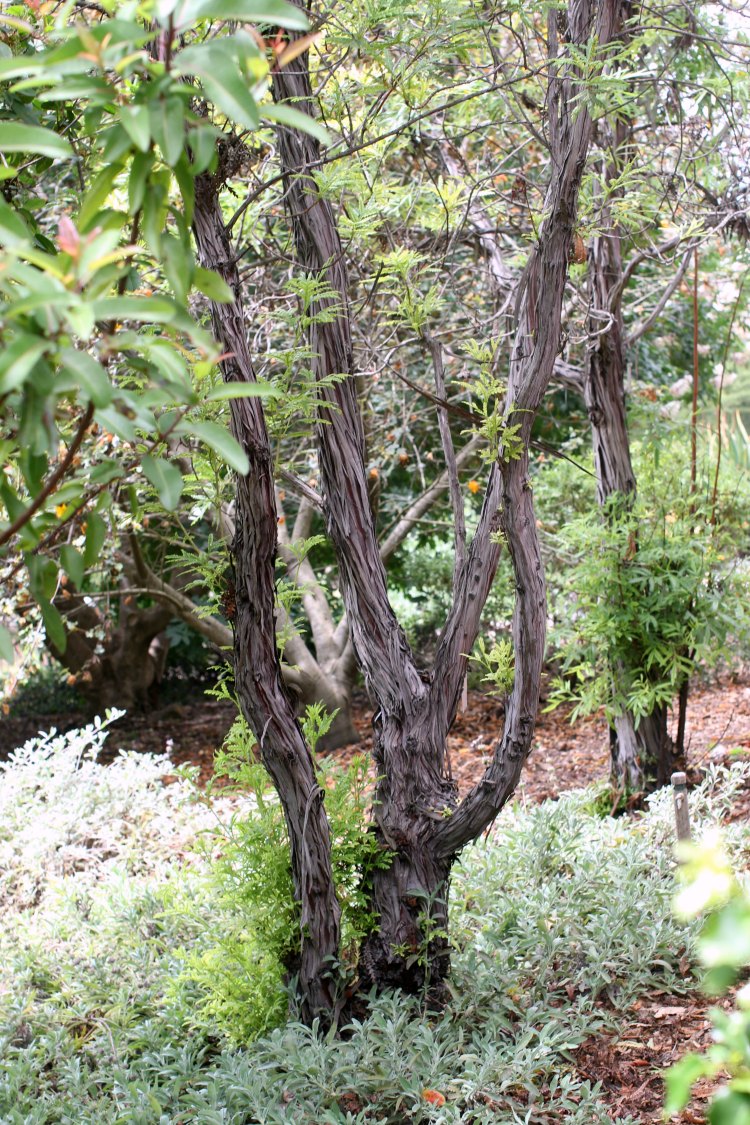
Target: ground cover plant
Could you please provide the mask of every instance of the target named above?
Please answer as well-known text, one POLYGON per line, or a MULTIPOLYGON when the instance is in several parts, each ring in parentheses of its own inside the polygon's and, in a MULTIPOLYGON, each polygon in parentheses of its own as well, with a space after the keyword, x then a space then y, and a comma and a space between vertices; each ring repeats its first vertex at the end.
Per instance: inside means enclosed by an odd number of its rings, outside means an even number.
MULTIPOLYGON (((716 404, 717 480, 722 443, 721 395, 731 338, 743 329, 747 185, 741 169, 748 90, 741 25, 711 4, 694 13, 666 0, 637 10, 617 0, 491 6, 423 0, 409 22, 389 0, 328 11, 281 0, 153 0, 68 4, 12 10, 0 46, 0 298, 0 413, 3 419, 0 548, 5 579, 19 594, 0 622, 0 654, 13 662, 17 639, 42 642, 94 708, 113 702, 147 711, 165 670, 174 616, 231 658, 235 696, 281 804, 290 857, 290 929, 301 937, 293 980, 306 1022, 335 1023, 349 987, 446 996, 451 972, 447 896, 453 866, 512 796, 532 743, 549 618, 531 459, 586 433, 600 507, 581 550, 601 562, 598 584, 579 567, 576 612, 590 618, 563 656, 563 675, 582 680, 610 720, 614 780, 639 796, 666 780, 676 753, 666 727, 670 693, 684 703, 716 602, 720 580, 700 569, 697 526, 698 407, 716 404), (377 778, 371 808, 353 805, 380 852, 359 874, 363 917, 356 956, 346 917, 350 901, 309 733, 301 719, 309 705, 325 705, 332 742, 352 737, 348 707, 357 674, 374 702, 373 749, 377 778), (636 390, 658 413, 667 363, 691 364, 686 493, 678 510, 689 552, 671 534, 655 551, 643 528, 650 499, 636 496, 625 375, 646 353, 636 390), (415 523, 433 512, 452 543, 451 591, 432 652, 410 644, 391 601, 386 565, 415 523), (505 698, 505 718, 484 775, 460 801, 447 756, 448 737, 475 661, 505 698), (507 559, 509 638, 480 640, 481 617, 502 555, 507 559), (643 342, 673 302, 693 345, 643 342), (628 596, 613 614, 609 578, 620 578, 628 596), (721 277, 721 239, 736 239, 721 277), (687 276, 694 286, 686 308, 678 295, 687 276), (649 615, 659 619, 646 637, 637 632, 649 615), (672 618, 681 614, 691 627, 678 636, 672 618), (716 309, 698 291, 705 274, 716 309), (722 367, 712 390, 708 358, 722 367)), ((699 536, 721 515, 714 486, 699 536)))
MULTIPOLYGON (((639 818, 611 818, 601 788, 567 793, 555 802, 506 808, 491 833, 467 850, 453 877, 451 934, 454 968, 447 1006, 437 1014, 423 996, 383 995, 361 1018, 349 1019, 339 1038, 297 1022, 264 987, 275 971, 262 960, 246 959, 239 973, 230 956, 214 961, 211 987, 196 966, 225 947, 224 938, 248 922, 247 905, 226 880, 227 827, 265 823, 255 800, 223 796, 198 799, 189 778, 173 776, 168 760, 125 754, 106 767, 96 761, 105 731, 94 728, 32 743, 3 766, 0 799, 3 909, 0 944, 0 1120, 10 1123, 219 1122, 310 1125, 421 1122, 612 1123, 597 1089, 577 1077, 572 1052, 599 1027, 616 1025, 633 1000, 650 990, 691 990, 695 928, 673 914, 674 870, 671 797, 660 793, 639 818), (266 1003, 266 1026, 248 1027, 246 999, 256 992, 255 1011, 266 1003)), ((698 835, 722 818, 748 767, 713 769, 693 798, 693 817, 698 835)), ((242 837, 246 855, 260 854, 270 876, 268 833, 261 839, 249 826, 242 837)), ((736 825, 729 830, 727 849, 741 863, 748 846, 747 829, 736 825)), ((287 853, 280 842, 274 849, 289 879, 287 853)))

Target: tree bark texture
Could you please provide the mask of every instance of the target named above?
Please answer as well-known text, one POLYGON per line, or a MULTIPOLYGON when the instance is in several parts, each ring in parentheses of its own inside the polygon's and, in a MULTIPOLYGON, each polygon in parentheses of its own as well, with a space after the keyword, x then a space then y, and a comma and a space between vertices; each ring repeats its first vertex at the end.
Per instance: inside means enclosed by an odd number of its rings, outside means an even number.
MULTIPOLYGON (((235 538, 232 546, 236 581, 236 618, 234 626, 234 665, 235 683, 242 710, 257 739, 262 759, 280 797, 289 834, 293 880, 300 911, 301 947, 298 987, 303 1016, 309 1020, 329 1012, 334 1006, 340 934, 340 913, 332 876, 329 828, 324 806, 324 794, 317 781, 314 765, 282 678, 276 640, 275 611, 275 561, 277 546, 277 522, 272 457, 260 398, 241 398, 231 400, 233 433, 248 456, 248 475, 237 477, 235 538)), ((219 204, 220 177, 205 173, 196 177, 193 229, 201 265, 219 272, 236 296, 232 304, 211 303, 212 329, 224 353, 220 368, 226 382, 252 382, 255 378, 247 340, 239 276, 219 204)))
POLYGON ((53 655, 74 677, 76 690, 81 694, 94 714, 101 714, 108 708, 118 708, 127 711, 148 711, 153 687, 161 681, 169 645, 164 631, 174 615, 161 604, 146 609, 138 607, 126 588, 121 592, 119 614, 116 626, 112 627, 94 606, 87 604, 79 594, 65 589, 54 600, 66 626, 67 643, 65 652, 61 652, 48 640, 47 645, 53 655))
MULTIPOLYGON (((376 706, 373 752, 379 779, 374 810, 375 831, 394 856, 389 869, 374 873, 369 895, 380 925, 363 943, 360 972, 364 987, 438 988, 448 968, 447 899, 450 868, 457 853, 489 824, 513 790, 530 747, 538 700, 546 620, 545 586, 528 475, 528 447, 533 419, 553 372, 560 345, 561 308, 575 224, 577 200, 592 126, 586 109, 572 113, 579 77, 571 66, 552 72, 549 109, 553 167, 538 248, 532 252, 517 302, 517 333, 510 368, 506 413, 510 425, 520 423, 523 448, 517 459, 500 457, 491 472, 477 531, 456 576, 452 606, 432 671, 420 670, 390 606, 367 493, 362 422, 356 394, 344 257, 331 205, 321 194, 311 171, 320 157, 317 141, 293 128, 277 127, 287 206, 300 270, 325 281, 333 295, 320 301, 316 311, 337 312, 327 323, 314 320, 309 339, 319 392, 318 443, 327 527, 339 561, 342 590, 356 654, 376 706), (517 595, 513 626, 517 670, 504 730, 484 778, 457 808, 455 785, 446 773, 445 740, 455 715, 466 666, 500 554, 496 535, 503 527, 515 572, 517 595), (330 385, 333 373, 346 378, 330 385)), ((302 53, 289 67, 273 74, 273 98, 311 113, 312 102, 307 55, 302 53)), ((569 41, 580 46, 590 37, 593 10, 590 0, 572 0, 568 22, 569 41)), ((599 9, 598 41, 609 41, 610 0, 599 9)), ((550 53, 557 54, 557 12, 550 19, 550 53)))
MULTIPOLYGON (((589 291, 588 340, 583 393, 591 428, 598 501, 607 515, 612 503, 619 511, 630 509, 636 493, 636 479, 632 464, 627 423, 625 391, 626 345, 622 308, 623 270, 620 229, 612 221, 610 198, 612 181, 618 176, 629 134, 628 122, 619 117, 612 123, 603 120, 599 126, 604 144, 611 154, 608 160, 602 156, 600 193, 603 197, 598 224, 602 231, 593 238, 588 256, 588 287, 589 291)), ((650 790, 669 781, 672 770, 672 751, 667 729, 665 709, 660 707, 638 722, 627 709, 615 720, 610 738, 612 784, 624 792, 650 790)), ((631 8, 629 0, 614 0, 612 35, 621 40, 631 8)), ((629 667, 619 662, 611 669, 613 678, 623 680, 626 691, 629 667)))
MULTIPOLYGON (((430 974, 435 985, 448 969, 446 922, 448 863, 435 860, 430 845, 432 819, 455 800, 454 784, 442 775, 447 728, 443 709, 438 713, 431 705, 428 673, 420 670, 391 607, 369 499, 365 463, 365 444, 350 333, 347 271, 333 211, 308 170, 320 158, 317 140, 299 130, 278 126, 279 152, 285 177, 285 199, 301 271, 325 281, 331 294, 311 309, 310 347, 319 396, 318 450, 327 529, 337 555, 347 621, 356 656, 375 706, 373 754, 379 779, 374 810, 375 829, 383 845, 395 855, 389 869, 375 872, 370 890, 372 910, 379 916, 379 929, 366 940, 361 955, 360 973, 363 986, 400 987, 411 992, 422 988, 430 974), (429 929, 436 936, 427 954, 417 955, 424 939, 426 912, 435 915, 429 929), (314 318, 335 308, 335 318, 314 318), (344 379, 330 385, 330 375, 345 375, 344 379)), ((311 113, 312 103, 307 53, 273 76, 274 98, 311 113)))

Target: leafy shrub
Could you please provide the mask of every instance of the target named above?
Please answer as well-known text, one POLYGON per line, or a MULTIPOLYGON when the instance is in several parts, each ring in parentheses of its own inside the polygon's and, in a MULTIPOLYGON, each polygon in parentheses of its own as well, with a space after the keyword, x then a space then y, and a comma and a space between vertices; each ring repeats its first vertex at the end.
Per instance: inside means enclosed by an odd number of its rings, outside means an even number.
MULTIPOLYGON (((296 1125, 545 1125, 559 1117, 569 1125, 613 1125, 597 1087, 579 1080, 572 1052, 603 1025, 616 1026, 618 1011, 649 988, 689 990, 693 979, 682 975, 679 959, 692 954, 693 928, 672 915, 671 794, 657 794, 645 815, 633 820, 592 815, 597 795, 585 790, 535 808, 507 807, 490 836, 465 851, 452 883, 453 999, 439 1018, 426 1012, 418 999, 387 995, 374 1000, 366 1019, 351 1022, 342 1038, 322 1037, 292 1020, 241 1047, 231 1044, 208 1007, 203 983, 185 973, 185 958, 204 951, 237 910, 211 868, 225 859, 226 836, 215 833, 214 818, 248 821, 236 795, 196 804, 186 781, 161 784, 167 761, 123 756, 112 766, 96 768, 82 755, 80 777, 67 761, 100 736, 94 730, 60 739, 61 779, 41 748, 38 794, 23 759, 7 767, 2 780, 21 797, 12 833, 31 839, 32 829, 73 786, 70 802, 81 810, 76 839, 110 830, 114 855, 104 860, 94 847, 82 869, 60 864, 39 870, 35 904, 13 898, 0 923, 0 1120, 6 1125, 165 1123, 296 1125), (134 832, 139 810, 147 814, 134 832)), ((696 827, 718 821, 744 774, 715 769, 691 799, 696 827)), ((747 829, 739 825, 728 836, 734 852, 746 846, 747 829)), ((636 1125, 632 1118, 619 1118, 616 1125, 636 1125)))
POLYGON ((111 722, 122 713, 110 710, 105 719, 66 734, 50 733, 30 740, 0 765, 0 909, 24 910, 39 905, 58 880, 87 885, 108 878, 112 870, 150 874, 178 853, 185 838, 212 821, 207 809, 198 814, 190 807, 192 789, 184 780, 165 787, 162 779, 173 770, 168 758, 122 751, 109 766, 98 761, 111 722))
MULTIPOLYGON (((209 840, 212 850, 221 853, 212 865, 211 916, 207 918, 203 941, 187 955, 186 979, 197 985, 203 996, 201 1010, 212 1017, 230 1039, 242 1044, 284 1021, 290 1004, 286 984, 299 956, 299 922, 294 902, 288 836, 281 805, 254 753, 255 740, 243 719, 238 717, 215 764, 216 774, 230 778, 234 789, 252 796, 249 808, 225 824, 219 824, 209 840)), ((354 967, 360 942, 373 923, 363 888, 372 869, 388 865, 390 858, 366 827, 369 782, 367 758, 359 755, 344 770, 329 760, 318 765, 332 837, 332 864, 337 893, 342 910, 342 947, 345 969, 354 967)), ((331 723, 317 704, 307 709, 306 732, 313 745, 331 723)))
POLYGON ((671 702, 685 680, 702 668, 733 660, 733 654, 746 645, 750 631, 747 572, 735 556, 744 534, 740 523, 746 510, 737 491, 719 494, 715 522, 711 480, 707 473, 697 494, 691 493, 688 469, 666 442, 660 452, 650 459, 641 449, 638 460, 639 493, 631 509, 611 504, 604 518, 598 511, 584 513, 567 524, 560 535, 569 559, 562 590, 554 607, 553 641, 562 673, 553 681, 552 704, 573 703, 572 718, 604 709, 610 720, 628 710, 638 719, 671 702))

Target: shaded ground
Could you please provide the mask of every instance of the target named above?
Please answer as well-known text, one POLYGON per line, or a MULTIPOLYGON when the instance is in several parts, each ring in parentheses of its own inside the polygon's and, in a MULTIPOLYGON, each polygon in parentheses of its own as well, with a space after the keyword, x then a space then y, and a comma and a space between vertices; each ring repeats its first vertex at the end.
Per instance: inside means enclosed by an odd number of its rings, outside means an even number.
MULTIPOLYGON (((612 1117, 632 1115, 644 1125, 662 1122, 663 1086, 661 1071, 689 1050, 704 1050, 710 1040, 709 1004, 699 993, 682 997, 655 992, 637 1001, 616 1033, 593 1036, 576 1051, 576 1065, 582 1077, 600 1085, 612 1117)), ((608 777, 608 746, 607 724, 601 719, 578 720, 573 726, 560 711, 540 716, 531 757, 524 770, 517 796, 528 801, 539 801, 608 777)), ((127 718, 111 736, 111 746, 155 753, 169 752, 173 761, 197 766, 204 781, 212 775, 214 751, 221 743, 234 717, 231 705, 206 698, 196 691, 191 702, 173 703, 146 718, 127 718)), ((729 760, 729 752, 738 747, 750 752, 750 674, 694 691, 690 703, 687 732, 690 771, 699 771, 713 760, 729 760)), ((473 691, 449 739, 451 769, 463 793, 481 777, 496 739, 502 734, 503 710, 498 700, 473 691)), ((67 715, 5 718, 0 721, 0 758, 38 731, 55 725, 62 730, 81 724, 81 716, 67 715)), ((357 701, 355 721, 362 742, 336 753, 341 762, 370 748, 370 712, 363 695, 357 701)), ((712 1085, 700 1083, 688 1108, 672 1121, 685 1125, 703 1124, 712 1085)), ((750 789, 742 795, 732 814, 737 818, 750 816, 750 789)))

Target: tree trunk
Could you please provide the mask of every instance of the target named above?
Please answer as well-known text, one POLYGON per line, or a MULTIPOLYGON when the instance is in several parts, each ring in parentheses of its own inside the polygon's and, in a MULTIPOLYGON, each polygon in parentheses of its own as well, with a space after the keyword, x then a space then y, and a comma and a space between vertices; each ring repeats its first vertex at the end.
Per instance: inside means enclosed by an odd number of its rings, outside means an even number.
POLYGON ((630 712, 625 712, 615 719, 610 742, 613 781, 618 789, 625 792, 650 792, 669 783, 674 766, 674 746, 668 732, 667 708, 660 704, 648 715, 641 718, 637 727, 630 712))
MULTIPOLYGON (((420 670, 390 606, 370 508, 364 462, 364 439, 353 368, 345 261, 330 203, 323 199, 309 170, 317 165, 320 153, 315 139, 293 128, 277 126, 279 152, 285 183, 285 199, 301 270, 324 279, 336 298, 322 300, 311 312, 310 346, 319 395, 318 445, 327 528, 338 557, 342 589, 356 654, 377 709, 374 725, 374 755, 379 777, 374 808, 375 831, 395 856, 389 868, 374 874, 369 891, 379 927, 365 940, 361 953, 361 980, 366 987, 438 990, 448 970, 447 897, 451 865, 460 849, 487 827, 514 789, 531 742, 538 702, 546 617, 545 587, 528 475, 528 445, 534 416, 549 383, 560 347, 561 307, 591 126, 588 110, 580 106, 573 121, 570 108, 579 91, 575 66, 554 67, 550 79, 549 117, 553 168, 538 246, 531 254, 517 302, 517 328, 506 401, 506 423, 519 427, 522 449, 516 458, 501 449, 491 473, 477 530, 454 583, 454 599, 432 672, 420 670), (497 532, 503 525, 516 577, 517 595, 513 626, 517 668, 504 731, 485 776, 460 805, 446 767, 446 738, 455 713, 467 662, 499 556, 497 532), (349 376, 330 386, 330 374, 349 376)), ((312 100, 306 52, 273 75, 273 97, 310 113, 312 100)), ((572 44, 583 45, 591 32, 592 8, 589 0, 572 0, 566 34, 572 44)), ((597 31, 600 43, 609 41, 612 21, 609 0, 600 7, 597 31)), ((549 20, 550 54, 558 51, 557 12, 549 20)))
MULTIPOLYGON (((284 686, 276 641, 275 562, 277 543, 277 523, 272 457, 260 398, 232 399, 232 431, 250 460, 247 476, 237 476, 235 535, 233 545, 236 585, 236 617, 234 627, 234 667, 235 683, 242 710, 258 741, 261 757, 278 793, 283 808, 290 841, 293 882, 300 911, 301 948, 298 987, 303 1017, 309 1021, 320 1015, 325 1021, 334 1006, 340 933, 340 909, 335 894, 331 864, 330 836, 322 791, 291 700, 284 686)), ((230 305, 211 302, 213 331, 225 354, 220 365, 225 382, 253 382, 255 377, 246 336, 240 281, 217 195, 223 183, 221 166, 215 175, 204 173, 196 177, 193 227, 201 265, 219 272, 236 297, 230 305)))
MULTIPOLYGON (((623 273, 620 230, 612 223, 609 203, 601 207, 601 226, 604 231, 593 239, 588 258, 589 307, 587 356, 583 392, 591 428, 598 501, 607 520, 631 508, 636 495, 636 481, 631 459, 625 400, 625 341, 621 298, 623 273)), ((649 792, 665 783, 671 774, 673 748, 667 732, 666 711, 657 707, 652 714, 637 721, 627 710, 615 720, 610 732, 611 774, 613 786, 620 792, 649 792)), ((602 178, 607 184, 617 175, 628 134, 627 124, 618 118, 607 141, 614 157, 602 169, 602 178)), ((632 663, 617 662, 611 669, 612 678, 621 681, 625 695, 632 663)), ((623 20, 627 10, 619 0, 617 36, 623 35, 623 20)))
POLYGON ((66 624, 67 640, 65 652, 61 652, 47 639, 47 646, 57 661, 70 672, 76 689, 86 701, 92 714, 103 714, 108 707, 130 711, 149 711, 153 686, 161 681, 169 643, 163 631, 172 619, 172 612, 160 605, 145 609, 129 604, 126 589, 120 596, 119 620, 114 626, 78 594, 65 589, 54 601, 66 624))

